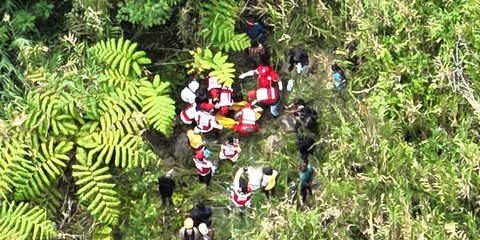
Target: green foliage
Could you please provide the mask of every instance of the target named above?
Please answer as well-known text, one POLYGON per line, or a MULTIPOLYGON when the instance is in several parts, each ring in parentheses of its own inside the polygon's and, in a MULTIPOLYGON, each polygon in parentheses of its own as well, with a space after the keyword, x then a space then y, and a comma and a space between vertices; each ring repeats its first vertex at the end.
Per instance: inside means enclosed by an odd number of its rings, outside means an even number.
POLYGON ((33 9, 32 9, 35 15, 36 16, 44 20, 48 19, 52 12, 54 7, 54 5, 47 2, 47 1, 44 0, 36 2, 33 6, 33 9))
POLYGON ((187 64, 187 67, 191 68, 189 73, 193 73, 195 71, 199 74, 206 70, 211 71, 209 75, 217 78, 219 83, 221 83, 225 86, 231 87, 234 81, 235 75, 233 74, 235 71, 234 64, 227 62, 228 56, 221 53, 223 52, 217 52, 214 56, 211 50, 207 49, 204 50, 200 48, 197 48, 196 51, 192 51, 190 52, 194 59, 194 62, 190 64, 187 64))
POLYGON ((137 25, 140 25, 145 28, 149 28, 153 26, 158 25, 165 24, 167 20, 169 20, 171 16, 173 11, 172 7, 176 5, 177 0, 163 0, 159 1, 145 0, 137 1, 139 0, 124 0, 118 4, 119 9, 118 10, 117 19, 130 22, 137 25))
POLYGON ((97 59, 105 64, 108 68, 112 70, 116 70, 126 76, 130 76, 131 73, 133 73, 137 76, 141 76, 141 70, 140 66, 150 64, 151 60, 147 57, 144 51, 136 51, 138 43, 133 43, 129 40, 125 40, 122 38, 118 39, 110 39, 107 41, 101 41, 91 48, 92 52, 97 59))
POLYGON ((158 131, 167 136, 172 132, 173 126, 172 124, 174 120, 175 116, 175 102, 168 96, 169 92, 169 88, 170 84, 167 82, 160 82, 160 77, 156 74, 153 81, 154 82, 142 81, 138 91, 143 98, 142 103, 142 110, 145 114, 148 121, 151 126, 158 131))
POLYGON ((210 1, 205 1, 200 4, 201 9, 200 14, 202 17, 200 22, 202 29, 199 34, 206 39, 209 44, 220 50, 228 52, 229 50, 240 51, 250 47, 250 41, 248 37, 245 33, 237 34, 235 32, 235 20, 237 17, 238 11, 235 0, 208 0, 210 1))
POLYGON ((13 23, 14 27, 24 32, 33 29, 35 25, 35 19, 36 19, 35 15, 32 14, 27 11, 22 10, 16 12, 14 17, 13 19, 13 23))
POLYGON ((107 173, 109 170, 108 166, 101 167, 102 163, 101 161, 97 161, 94 165, 90 165, 88 162, 85 150, 79 149, 77 152, 76 157, 80 165, 78 164, 72 166, 73 170, 72 176, 77 178, 76 185, 81 187, 77 192, 80 196, 81 202, 88 204, 87 210, 99 221, 106 224, 116 225, 118 222, 119 212, 118 207, 120 203, 117 192, 114 188, 115 184, 111 182, 112 175, 107 173))
POLYGON ((53 223, 47 219, 46 211, 38 207, 32 207, 27 204, 22 202, 17 204, 14 202, 8 203, 4 202, 1 204, 0 217, 0 239, 49 239, 56 236, 56 231, 53 223))

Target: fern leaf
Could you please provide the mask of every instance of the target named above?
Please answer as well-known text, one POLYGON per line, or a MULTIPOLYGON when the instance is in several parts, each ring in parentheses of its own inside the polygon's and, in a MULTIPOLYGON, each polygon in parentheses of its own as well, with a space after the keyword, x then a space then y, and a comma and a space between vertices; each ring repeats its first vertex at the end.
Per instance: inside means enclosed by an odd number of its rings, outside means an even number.
POLYGON ((22 203, 9 202, 11 203, 1 202, 0 217, 0 239, 49 239, 57 236, 54 224, 49 219, 48 221, 46 211, 38 207, 31 207, 26 203, 20 202, 22 203))
MULTIPOLYGON (((103 223, 115 225, 118 223, 119 213, 118 207, 120 203, 117 192, 114 190, 115 184, 107 182, 112 180, 112 175, 107 174, 109 167, 102 167, 98 164, 92 166, 78 165, 72 165, 73 175, 77 179, 76 184, 81 188, 78 192, 82 204, 87 204, 87 210, 99 221, 103 223), (88 176, 88 181, 82 181, 83 179, 87 179, 88 176)), ((80 159, 79 162, 86 163, 85 159, 80 159)))

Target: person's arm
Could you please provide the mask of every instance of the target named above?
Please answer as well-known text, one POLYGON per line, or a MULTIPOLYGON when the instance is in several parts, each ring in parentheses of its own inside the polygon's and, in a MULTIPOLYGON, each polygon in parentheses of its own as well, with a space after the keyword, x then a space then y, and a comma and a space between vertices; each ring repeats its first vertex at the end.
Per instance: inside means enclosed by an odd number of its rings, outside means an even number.
POLYGON ((246 77, 253 76, 258 72, 255 70, 250 70, 250 71, 240 74, 239 77, 241 79, 245 78, 246 77))

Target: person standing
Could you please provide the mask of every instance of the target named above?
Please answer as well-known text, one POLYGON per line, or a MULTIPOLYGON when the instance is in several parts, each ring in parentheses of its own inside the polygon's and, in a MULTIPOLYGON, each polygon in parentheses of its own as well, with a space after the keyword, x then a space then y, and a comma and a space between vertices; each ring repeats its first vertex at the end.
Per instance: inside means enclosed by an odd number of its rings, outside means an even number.
POLYGON ((240 211, 240 216, 243 217, 246 207, 250 205, 251 204, 252 190, 244 179, 241 178, 244 173, 247 173, 248 169, 246 167, 236 172, 235 176, 233 184, 235 184, 234 185, 230 191, 231 197, 229 206, 227 206, 228 212, 229 213, 232 211, 235 206, 239 207, 240 211))
POLYGON ((193 219, 195 227, 199 227, 200 224, 206 224, 206 226, 211 226, 212 222, 210 218, 211 218, 212 214, 212 211, 210 207, 206 207, 203 203, 200 202, 195 205, 195 207, 190 210, 190 217, 193 219))
POLYGON ((340 94, 345 88, 347 83, 347 79, 345 75, 344 71, 337 63, 333 63, 331 66, 332 75, 331 75, 330 79, 333 81, 334 85, 334 89, 336 93, 336 94, 340 94))
POLYGON ((202 234, 203 238, 203 240, 213 240, 215 233, 211 228, 208 228, 208 227, 205 223, 201 223, 198 228, 199 232, 202 234))
POLYGON ((265 194, 268 199, 270 198, 271 197, 269 196, 274 194, 274 189, 276 185, 276 178, 278 174, 279 173, 270 166, 268 166, 262 169, 263 173, 262 180, 261 184, 262 190, 265 194))
POLYGON ((175 188, 175 181, 172 179, 173 175, 173 169, 172 169, 167 172, 165 176, 158 179, 159 185, 159 192, 161 196, 162 200, 162 206, 167 206, 167 204, 173 204, 172 198, 173 192, 175 188))
POLYGON ((198 150, 193 160, 195 164, 196 170, 199 177, 199 181, 202 183, 205 183, 207 187, 209 186, 211 179, 212 176, 215 170, 215 166, 213 164, 209 159, 209 154, 208 150, 202 148, 198 150))
POLYGON ((200 233, 196 227, 194 227, 194 223, 192 219, 188 217, 184 220, 184 225, 179 231, 179 236, 181 240, 201 240, 202 237, 200 233))
POLYGON ((312 191, 312 183, 313 179, 314 171, 313 167, 309 164, 309 165, 302 163, 300 167, 300 172, 299 177, 300 175, 300 185, 302 200, 304 204, 307 200, 308 193, 313 194, 312 191))
POLYGON ((289 61, 290 65, 288 69, 291 74, 291 79, 288 81, 287 86, 287 91, 291 91, 293 87, 295 73, 298 77, 300 80, 304 71, 304 67, 309 64, 308 55, 307 51, 305 49, 296 47, 296 48, 291 49, 289 53, 289 61), (294 72, 293 71, 294 67, 296 71, 294 72))

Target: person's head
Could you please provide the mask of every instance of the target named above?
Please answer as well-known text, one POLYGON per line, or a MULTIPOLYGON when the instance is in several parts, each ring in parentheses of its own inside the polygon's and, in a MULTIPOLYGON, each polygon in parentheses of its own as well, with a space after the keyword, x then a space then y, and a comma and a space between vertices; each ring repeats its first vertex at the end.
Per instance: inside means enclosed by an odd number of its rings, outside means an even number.
POLYGON ((305 172, 307 169, 307 164, 303 163, 300 165, 300 170, 301 172, 305 172))
POLYGON ((253 28, 255 26, 256 22, 256 20, 252 17, 248 17, 250 18, 247 18, 246 22, 246 26, 249 28, 253 28))
POLYGON ((341 69, 339 65, 337 63, 333 63, 332 65, 331 63, 331 70, 337 72, 337 71, 341 71, 341 69))
POLYGON ((172 178, 173 176, 174 169, 169 169, 171 170, 167 171, 166 176, 168 178, 172 178))
POLYGON ((192 229, 194 225, 194 222, 192 218, 188 217, 184 220, 184 228, 188 229, 192 229))
POLYGON ((206 209, 205 208, 205 205, 203 203, 199 202, 196 203, 196 208, 202 210, 206 209))
POLYGON ((227 139, 227 143, 232 144, 234 144, 234 138, 232 137, 228 137, 227 139))
POLYGON ((268 175, 272 175, 273 173, 273 168, 270 166, 266 166, 268 167, 264 167, 263 170, 262 168, 263 174, 268 175))
POLYGON ((306 104, 304 100, 302 99, 295 99, 294 104, 297 106, 304 106, 306 104))
POLYGON ((198 92, 195 100, 198 105, 200 105, 202 103, 208 102, 208 95, 204 92, 198 92))
POLYGON ((208 233, 208 228, 206 224, 204 223, 200 223, 198 227, 199 232, 203 235, 209 234, 208 233))

